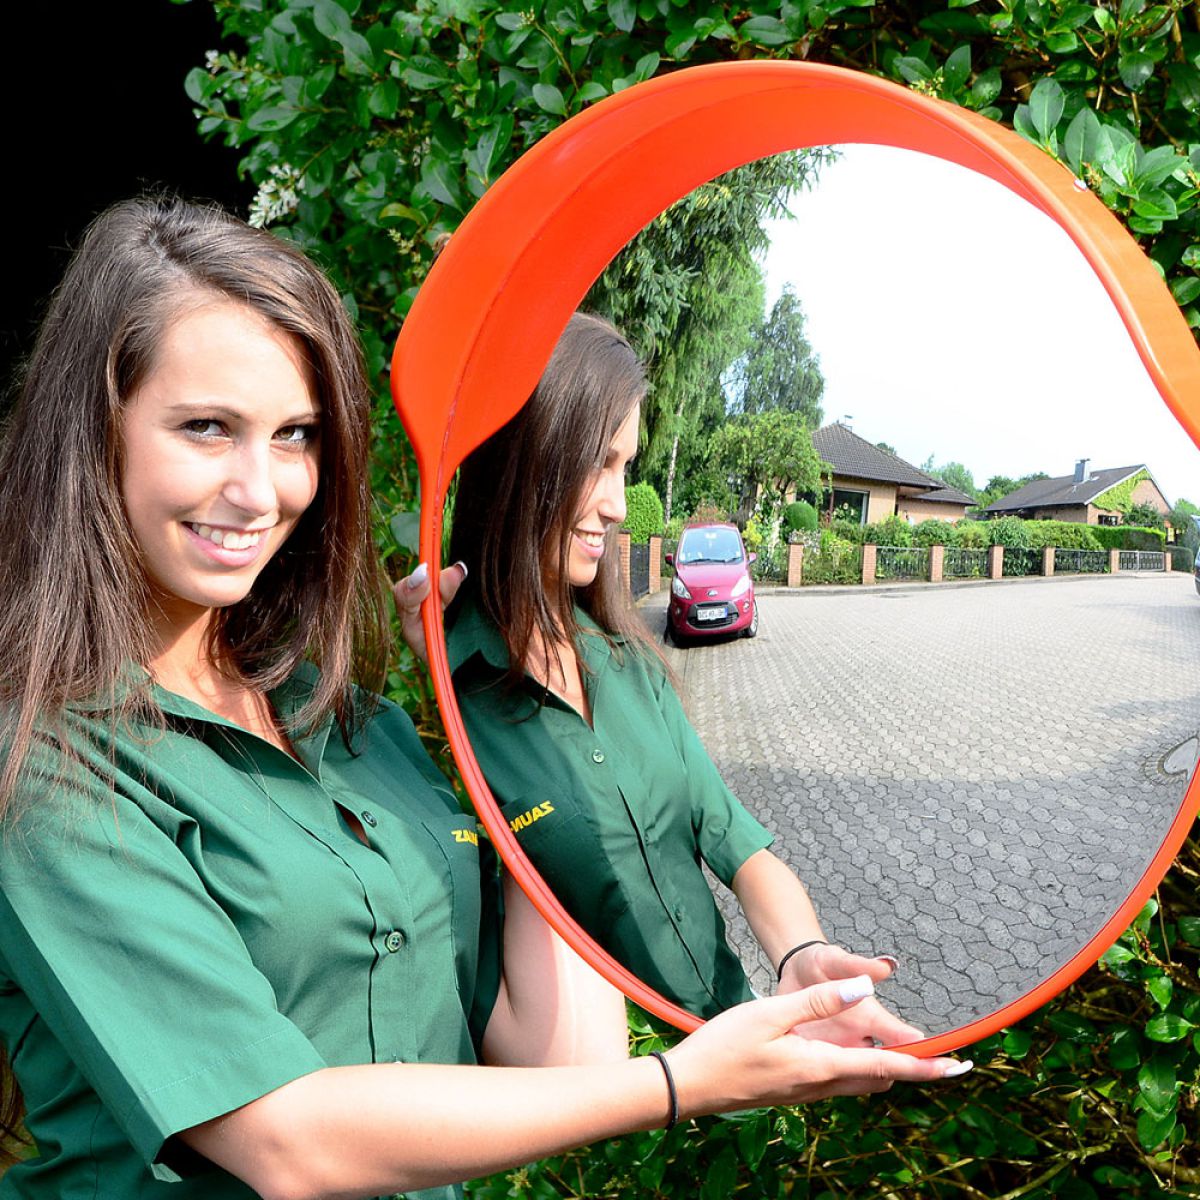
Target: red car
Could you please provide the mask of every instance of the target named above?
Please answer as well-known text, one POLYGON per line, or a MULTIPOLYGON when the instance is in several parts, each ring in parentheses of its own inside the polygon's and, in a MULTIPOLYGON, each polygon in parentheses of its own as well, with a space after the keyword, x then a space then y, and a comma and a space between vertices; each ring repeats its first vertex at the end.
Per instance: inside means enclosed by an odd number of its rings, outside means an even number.
POLYGON ((758 612, 749 568, 757 555, 747 554, 738 529, 732 524, 691 525, 683 530, 675 553, 666 555, 666 562, 675 569, 667 615, 667 635, 678 643, 692 637, 714 634, 742 633, 747 637, 754 637, 758 629, 758 612))

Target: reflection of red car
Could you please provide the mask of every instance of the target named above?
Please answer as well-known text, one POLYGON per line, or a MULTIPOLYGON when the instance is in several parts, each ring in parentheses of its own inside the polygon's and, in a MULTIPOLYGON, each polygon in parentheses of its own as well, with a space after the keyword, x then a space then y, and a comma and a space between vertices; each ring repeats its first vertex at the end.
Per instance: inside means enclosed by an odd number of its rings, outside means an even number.
POLYGON ((743 632, 746 637, 755 637, 758 627, 758 613, 749 568, 757 555, 746 553, 739 531, 732 525, 696 525, 683 529, 675 554, 666 556, 666 560, 675 570, 667 616, 667 634, 678 640, 708 634, 743 632))

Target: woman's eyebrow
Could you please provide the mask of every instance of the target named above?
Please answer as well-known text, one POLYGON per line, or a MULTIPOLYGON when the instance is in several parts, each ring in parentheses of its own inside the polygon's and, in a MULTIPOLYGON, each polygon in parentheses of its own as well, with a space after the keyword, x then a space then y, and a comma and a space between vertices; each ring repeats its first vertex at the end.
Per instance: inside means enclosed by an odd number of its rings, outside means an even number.
MULTIPOLYGON (((245 420, 248 414, 243 411, 218 402, 211 403, 200 400, 187 400, 170 404, 165 407, 166 414, 171 417, 191 415, 201 415, 207 417, 216 417, 234 421, 245 420)), ((320 409, 312 407, 288 416, 279 423, 281 427, 308 421, 318 420, 320 416, 320 409)))

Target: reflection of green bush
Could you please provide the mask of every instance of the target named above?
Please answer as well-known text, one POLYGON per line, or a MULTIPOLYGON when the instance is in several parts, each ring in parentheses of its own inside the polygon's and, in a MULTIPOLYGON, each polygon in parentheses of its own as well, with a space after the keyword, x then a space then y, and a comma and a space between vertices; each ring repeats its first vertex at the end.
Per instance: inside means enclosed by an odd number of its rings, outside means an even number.
MULTIPOLYGON (((1194 1128, 1200 1060, 1200 993, 1200 923, 1193 881, 1200 870, 1200 841, 1193 837, 1159 890, 1160 902, 1150 901, 1127 933, 1069 990, 1021 1024, 960 1052, 977 1063, 973 1073, 936 1086, 899 1085, 881 1096, 832 1100, 795 1109, 756 1110, 682 1123, 674 1131, 636 1134, 467 1185, 472 1200, 569 1197, 724 1200, 729 1197, 840 1200, 883 1196, 937 1200, 1009 1196, 1023 1200, 1139 1200, 1200 1195, 1200 1172, 1194 1128)), ((667 1047, 677 1036, 634 1009, 629 1023, 636 1053, 667 1047)))
POLYGON ((1101 526, 1091 528, 1102 548, 1153 551, 1162 551, 1165 545, 1165 530, 1131 526, 1101 526))
POLYGON ((804 584, 849 584, 861 582, 861 548, 850 540, 840 537, 831 529, 821 530, 817 551, 806 551, 802 571, 802 579, 804 584))
POLYGON ((897 515, 893 515, 879 522, 868 525, 863 535, 863 541, 869 545, 908 547, 913 544, 913 529, 905 519, 897 515))
POLYGON ((914 545, 925 548, 937 545, 949 546, 955 544, 954 537, 954 527, 952 523, 935 519, 929 519, 921 522, 912 529, 912 541, 914 545))
POLYGON ((785 537, 795 531, 806 530, 816 530, 818 526, 818 514, 813 505, 805 501, 795 501, 785 507, 783 513, 782 532, 785 537))
POLYGON ((625 488, 626 516, 622 526, 628 532, 633 543, 646 544, 651 536, 660 535, 663 531, 663 505, 654 488, 649 483, 641 482, 625 488))

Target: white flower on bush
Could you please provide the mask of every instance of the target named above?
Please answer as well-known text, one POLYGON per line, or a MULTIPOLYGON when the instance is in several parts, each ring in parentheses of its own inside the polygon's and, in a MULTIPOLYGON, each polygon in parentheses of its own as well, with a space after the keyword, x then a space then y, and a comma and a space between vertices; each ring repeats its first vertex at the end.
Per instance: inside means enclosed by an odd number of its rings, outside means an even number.
POLYGON ((297 188, 302 177, 301 171, 288 164, 270 165, 268 176, 259 186, 249 211, 248 223, 253 227, 262 228, 294 211, 299 203, 297 188))

